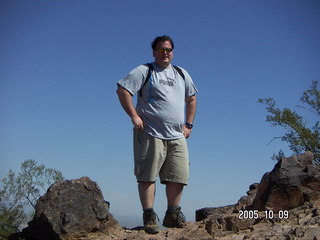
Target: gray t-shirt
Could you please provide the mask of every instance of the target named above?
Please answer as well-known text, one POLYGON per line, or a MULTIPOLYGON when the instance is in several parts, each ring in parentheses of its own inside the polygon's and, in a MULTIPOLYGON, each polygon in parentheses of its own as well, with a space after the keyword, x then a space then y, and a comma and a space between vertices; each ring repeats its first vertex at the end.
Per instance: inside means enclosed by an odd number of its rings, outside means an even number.
POLYGON ((138 95, 136 110, 139 115, 145 123, 145 132, 154 137, 167 140, 177 139, 183 137, 182 128, 184 120, 185 99, 196 94, 197 90, 189 74, 185 70, 181 68, 185 77, 185 80, 171 65, 164 69, 159 67, 154 63, 152 63, 154 69, 148 82, 143 86, 147 76, 148 68, 146 65, 141 65, 132 70, 126 77, 118 81, 118 85, 122 86, 133 95, 139 92, 142 86, 142 96, 138 95))

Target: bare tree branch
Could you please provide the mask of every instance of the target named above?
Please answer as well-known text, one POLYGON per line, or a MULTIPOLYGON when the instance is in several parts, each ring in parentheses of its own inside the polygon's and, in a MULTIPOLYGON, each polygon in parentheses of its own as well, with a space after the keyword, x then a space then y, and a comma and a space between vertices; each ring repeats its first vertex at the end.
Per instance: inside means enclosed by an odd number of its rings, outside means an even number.
POLYGON ((296 107, 301 108, 310 112, 318 116, 320 116, 320 114, 314 111, 313 110, 300 105, 296 105, 296 107))

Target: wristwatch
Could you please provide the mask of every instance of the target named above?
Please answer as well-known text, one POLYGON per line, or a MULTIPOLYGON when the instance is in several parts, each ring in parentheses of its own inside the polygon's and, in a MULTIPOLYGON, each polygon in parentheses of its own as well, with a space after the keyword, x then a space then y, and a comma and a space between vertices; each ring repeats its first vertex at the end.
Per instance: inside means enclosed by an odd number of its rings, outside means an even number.
POLYGON ((191 123, 186 122, 185 124, 186 128, 191 129, 193 128, 193 124, 191 123))

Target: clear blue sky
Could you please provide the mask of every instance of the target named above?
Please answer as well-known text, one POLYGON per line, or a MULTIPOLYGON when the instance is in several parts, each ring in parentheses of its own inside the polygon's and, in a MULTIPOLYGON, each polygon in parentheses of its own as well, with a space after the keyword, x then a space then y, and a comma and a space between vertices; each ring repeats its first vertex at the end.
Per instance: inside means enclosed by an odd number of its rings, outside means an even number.
MULTIPOLYGON (((67 179, 88 176, 99 184, 106 200, 111 202, 111 212, 120 219, 123 215, 141 220, 141 209, 133 169, 132 144, 132 123, 121 108, 116 95, 116 82, 136 66, 153 60, 150 43, 156 35, 170 34, 176 43, 174 63, 188 70, 198 89, 198 109, 193 133, 188 141, 191 161, 191 176, 189 186, 185 188, 182 205, 188 220, 193 220, 195 210, 204 207, 215 207, 234 203, 245 194, 250 184, 259 181, 264 173, 271 170, 275 163, 269 158, 281 148, 291 155, 283 143, 277 141, 267 145, 272 138, 282 135, 283 131, 272 127, 265 121, 266 113, 263 105, 257 102, 258 98, 273 97, 280 107, 293 107, 299 103, 302 92, 308 88, 313 80, 320 80, 320 1, 312 0, 200 0, 181 1, 177 0, 152 1, 148 0, 94 0, 50 0, 46 1, 2 0, 0 4, 0 156, 0 178, 11 169, 17 170, 23 160, 32 159, 51 167, 61 170, 67 179)), ((166 206, 164 186, 158 184, 155 209, 162 220, 166 206)), ((311 114, 308 119, 316 120, 311 114)))

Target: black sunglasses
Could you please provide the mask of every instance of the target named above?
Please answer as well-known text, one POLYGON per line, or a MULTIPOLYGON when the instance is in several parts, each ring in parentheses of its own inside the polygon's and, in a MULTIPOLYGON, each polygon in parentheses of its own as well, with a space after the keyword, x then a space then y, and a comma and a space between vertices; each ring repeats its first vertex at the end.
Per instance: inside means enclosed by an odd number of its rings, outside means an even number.
POLYGON ((168 52, 166 53, 170 53, 174 50, 171 48, 157 48, 157 52, 158 51, 161 53, 168 52))

